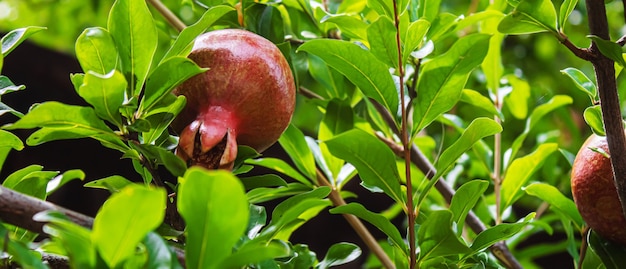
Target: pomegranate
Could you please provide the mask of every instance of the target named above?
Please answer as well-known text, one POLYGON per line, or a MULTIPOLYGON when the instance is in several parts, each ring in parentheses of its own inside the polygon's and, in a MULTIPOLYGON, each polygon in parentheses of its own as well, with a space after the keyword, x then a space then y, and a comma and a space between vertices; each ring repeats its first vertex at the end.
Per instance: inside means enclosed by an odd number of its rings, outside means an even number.
POLYGON ((187 96, 187 105, 171 126, 181 135, 176 153, 190 165, 197 165, 212 169, 220 168, 232 169, 237 153, 237 144, 249 146, 261 153, 276 141, 289 124, 294 110, 295 102, 295 85, 289 64, 276 46, 265 38, 245 30, 225 29, 208 32, 197 37, 189 57, 201 67, 210 68, 207 72, 192 77, 174 90, 174 94, 187 96))
POLYGON ((573 164, 571 179, 572 194, 577 207, 581 215, 590 228, 594 230, 597 234, 604 238, 626 246, 626 223, 613 179, 613 171, 610 161, 608 145, 605 137, 593 135, 586 140, 577 154, 573 164))

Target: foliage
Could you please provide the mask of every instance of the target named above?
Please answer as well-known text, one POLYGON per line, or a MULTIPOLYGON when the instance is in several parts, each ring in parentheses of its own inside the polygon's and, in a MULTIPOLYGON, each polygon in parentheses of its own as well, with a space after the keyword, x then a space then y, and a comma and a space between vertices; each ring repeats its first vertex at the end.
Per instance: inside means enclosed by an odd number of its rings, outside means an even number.
MULTIPOLYGON (((623 66, 621 47, 612 42, 587 36, 572 17, 581 15, 585 7, 574 0, 566 0, 557 5, 548 0, 446 2, 438 0, 392 1, 306 1, 300 0, 278 1, 163 1, 188 27, 178 33, 143 0, 45 2, 38 12, 53 16, 76 14, 75 21, 47 23, 38 16, 27 16, 24 23, 49 27, 25 27, 9 24, 14 30, 3 36, 0 71, 4 57, 29 36, 58 41, 55 46, 74 53, 84 72, 69 75, 77 93, 89 106, 70 105, 52 100, 35 105, 24 114, 0 102, 0 116, 9 112, 18 120, 0 129, 0 166, 10 150, 24 149, 24 144, 11 130, 36 129, 25 141, 27 147, 69 139, 93 139, 132 162, 138 178, 113 176, 85 183, 87 187, 108 189, 112 194, 96 215, 93 227, 80 227, 58 212, 41 212, 34 220, 47 223, 44 230, 51 239, 35 243, 36 234, 8 224, 0 224, 0 238, 10 261, 29 268, 44 268, 39 251, 67 257, 72 268, 118 267, 181 268, 178 252, 184 250, 184 265, 193 268, 325 268, 351 262, 366 252, 353 243, 337 242, 320 257, 303 243, 291 241, 294 231, 324 211, 354 216, 382 232, 387 240, 378 243, 384 253, 369 253, 380 260, 365 265, 379 267, 383 256, 391 257, 397 268, 408 268, 413 261, 421 268, 499 268, 509 260, 488 248, 503 241, 523 267, 534 268, 541 256, 555 251, 570 254, 573 266, 617 268, 614 258, 623 256, 624 250, 601 239, 593 232, 584 238, 585 225, 569 194, 569 170, 574 152, 588 131, 604 134, 597 89, 588 66, 563 51, 558 42, 596 42, 603 53, 623 66), (167 128, 186 103, 185 97, 175 97, 170 91, 187 79, 205 71, 186 57, 195 36, 209 30, 236 27, 253 31, 276 43, 289 61, 299 88, 298 107, 292 122, 278 142, 290 159, 264 156, 242 146, 234 171, 210 171, 188 166, 173 153, 178 137, 167 128), (389 210, 376 213, 351 193, 350 181, 356 181, 366 190, 389 198, 389 210), (175 205, 187 226, 183 232, 164 224, 166 208, 175 205), (527 243, 532 236, 555 236, 561 243, 527 243), (248 172, 262 167, 277 173, 250 177, 248 172), (591 250, 584 259, 578 250, 588 244, 591 250), (441 185, 451 187, 456 193, 441 194, 441 185), (468 220, 481 222, 482 230, 468 224, 468 220), (590 128, 577 127, 583 116, 590 128), (95 26, 81 29, 88 17, 95 26), (409 220, 402 226, 394 225, 396 219, 409 220), (161 167, 169 173, 165 179, 158 171, 161 167)), ((69 181, 86 177, 82 171, 50 172, 35 163, 4 178, 4 186, 43 199, 69 181)), ((0 96, 25 88, 0 75, 0 96)), ((8 0, 0 3, 20 12, 34 12, 32 5, 8 0)))

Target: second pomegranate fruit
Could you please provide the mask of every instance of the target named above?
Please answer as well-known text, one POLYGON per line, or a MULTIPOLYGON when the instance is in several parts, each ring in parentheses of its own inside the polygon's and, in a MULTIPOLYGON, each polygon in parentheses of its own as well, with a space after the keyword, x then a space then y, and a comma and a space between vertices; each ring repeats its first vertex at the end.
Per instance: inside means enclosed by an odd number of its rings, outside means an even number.
POLYGON ((176 153, 190 165, 197 165, 212 169, 218 168, 231 169, 237 154, 237 145, 247 145, 260 152, 272 145, 280 136, 290 122, 295 107, 295 84, 289 65, 280 51, 274 44, 262 37, 244 30, 226 29, 209 32, 197 37, 189 57, 201 67, 210 68, 206 72, 195 76, 185 82, 175 90, 174 94, 187 96, 187 105, 171 126, 181 135, 176 153))

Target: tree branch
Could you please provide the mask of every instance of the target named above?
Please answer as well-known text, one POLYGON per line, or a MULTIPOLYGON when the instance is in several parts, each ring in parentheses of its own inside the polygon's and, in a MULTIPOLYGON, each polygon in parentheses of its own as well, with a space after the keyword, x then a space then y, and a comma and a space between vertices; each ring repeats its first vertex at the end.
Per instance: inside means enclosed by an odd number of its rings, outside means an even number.
MULTIPOLYGON (((611 154, 611 162, 613 170, 615 184, 625 217, 626 215, 626 154, 619 154, 626 152, 626 138, 624 132, 624 128, 615 76, 614 62, 599 51, 594 41, 589 50, 596 56, 591 62, 594 67, 599 94, 601 102, 601 107, 609 151, 617 154, 611 154)), ((604 1, 586 0, 590 34, 610 41, 610 39, 604 1)))
POLYGON ((147 0, 168 22, 170 25, 180 32, 181 31, 186 28, 186 25, 168 8, 159 0, 147 0))

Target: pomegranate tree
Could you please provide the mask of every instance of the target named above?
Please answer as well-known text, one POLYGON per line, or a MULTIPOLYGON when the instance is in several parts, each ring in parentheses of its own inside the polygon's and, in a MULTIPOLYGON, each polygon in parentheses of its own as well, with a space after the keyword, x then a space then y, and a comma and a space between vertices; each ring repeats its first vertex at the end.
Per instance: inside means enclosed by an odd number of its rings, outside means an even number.
POLYGON ((572 194, 577 207, 581 215, 587 224, 598 234, 604 238, 621 244, 626 246, 626 223, 613 179, 613 174, 606 137, 591 135, 586 141, 578 152, 573 165, 571 179, 572 194))
POLYGON ((171 126, 181 135, 176 153, 190 165, 197 165, 212 169, 218 168, 231 169, 237 154, 237 145, 249 146, 260 152, 266 149, 276 141, 289 124, 295 105, 295 84, 289 65, 280 51, 273 43, 258 35, 244 30, 226 29, 209 32, 197 37, 189 57, 200 66, 210 70, 193 77, 185 82, 175 90, 174 94, 187 96, 187 105, 171 126))

